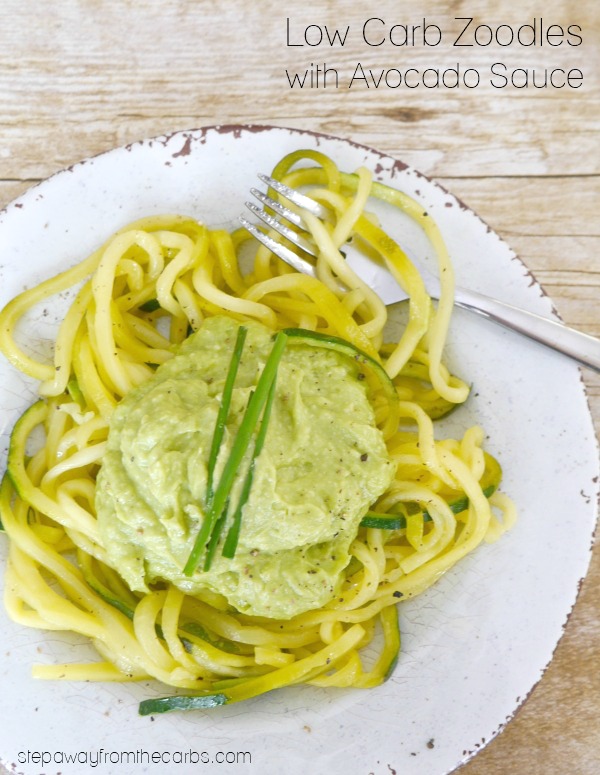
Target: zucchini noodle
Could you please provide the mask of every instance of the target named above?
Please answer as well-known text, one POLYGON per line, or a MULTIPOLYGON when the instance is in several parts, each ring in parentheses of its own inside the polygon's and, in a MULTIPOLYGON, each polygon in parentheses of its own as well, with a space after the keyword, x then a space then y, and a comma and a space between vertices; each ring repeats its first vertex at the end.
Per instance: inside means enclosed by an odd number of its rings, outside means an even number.
POLYGON ((439 228, 417 202, 401 192, 372 181, 367 169, 345 174, 320 152, 298 150, 282 159, 271 174, 291 187, 300 187, 330 210, 328 223, 307 215, 306 224, 318 248, 317 279, 295 272, 261 245, 255 250, 251 266, 242 271, 239 259, 250 237, 243 231, 212 230, 189 217, 174 215, 146 218, 124 228, 82 263, 14 298, 0 314, 0 349, 16 368, 40 382, 40 399, 19 418, 12 433, 7 468, 0 490, 0 517, 9 541, 5 604, 10 617, 23 625, 49 630, 70 630, 90 638, 101 658, 95 663, 34 666, 33 676, 49 679, 115 681, 155 679, 186 694, 142 703, 141 713, 189 707, 207 708, 250 698, 289 684, 308 683, 323 687, 372 687, 382 682, 394 667, 400 644, 396 603, 420 593, 483 541, 497 539, 514 522, 515 508, 507 496, 496 492, 501 476, 500 465, 482 448, 484 433, 478 426, 467 429, 461 439, 437 439, 433 423, 468 397, 468 385, 451 373, 442 360, 453 304, 453 271, 439 228), (121 399, 174 356, 183 340, 209 317, 224 314, 240 322, 257 321, 275 331, 300 328, 343 341, 373 364, 371 400, 396 473, 389 489, 373 504, 354 539, 340 592, 324 606, 281 621, 237 612, 217 593, 186 594, 168 582, 152 584, 147 593, 133 592, 110 563, 97 526, 94 499, 112 414, 121 399), (408 215, 423 229, 438 257, 441 300, 434 305, 415 266, 366 209, 374 196, 408 215), (379 298, 345 263, 342 249, 349 239, 386 265, 409 295, 407 322, 399 341, 386 341, 387 309, 379 298), (53 363, 37 362, 16 343, 15 334, 19 319, 36 304, 83 282, 57 333, 53 363), (377 368, 391 380, 393 398, 377 382, 377 368), (374 639, 379 655, 368 662, 363 648, 374 639), (36 447, 31 438, 42 428, 46 441, 36 447))

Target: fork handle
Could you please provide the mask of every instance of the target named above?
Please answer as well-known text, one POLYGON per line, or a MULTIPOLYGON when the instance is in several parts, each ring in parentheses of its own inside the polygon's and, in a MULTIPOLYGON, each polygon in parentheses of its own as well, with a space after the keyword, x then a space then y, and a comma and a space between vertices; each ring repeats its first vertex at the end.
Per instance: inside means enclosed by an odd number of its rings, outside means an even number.
POLYGON ((475 292, 457 288, 455 294, 455 305, 467 309, 538 342, 575 360, 588 367, 600 372, 600 339, 568 327, 562 323, 554 321, 475 292))

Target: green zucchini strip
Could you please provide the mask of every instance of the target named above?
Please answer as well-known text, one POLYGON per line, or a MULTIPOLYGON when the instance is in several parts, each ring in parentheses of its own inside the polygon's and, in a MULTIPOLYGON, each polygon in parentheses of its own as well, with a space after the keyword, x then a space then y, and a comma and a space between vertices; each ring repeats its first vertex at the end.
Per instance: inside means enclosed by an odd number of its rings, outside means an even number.
MULTIPOLYGON (((403 515, 391 513, 381 513, 369 510, 361 520, 360 527, 393 530, 398 530, 406 528, 406 519, 403 515)), ((487 498, 491 497, 498 487, 502 477, 502 470, 497 460, 488 453, 484 452, 485 464, 485 469, 480 481, 483 494, 487 498)), ((454 514, 458 514, 467 509, 469 505, 469 499, 464 495, 449 503, 450 508, 454 514)), ((424 521, 433 521, 431 516, 425 509, 422 513, 424 521)))
MULTIPOLYGON (((391 530, 398 530, 406 528, 406 518, 402 515, 391 513, 381 513, 372 511, 368 511, 362 519, 360 523, 360 527, 373 528, 391 530)), ((424 521, 431 521, 432 519, 428 512, 424 511, 422 513, 424 521)))
POLYGON ((397 391, 391 379, 381 364, 369 355, 351 343, 341 338, 332 335, 324 334, 307 329, 297 328, 288 328, 283 331, 291 339, 289 341, 312 346, 330 349, 349 357, 362 366, 372 376, 378 381, 390 405, 390 411, 397 415, 397 409, 399 402, 397 391))
POLYGON ((160 304, 156 298, 152 298, 138 306, 140 311, 147 312, 152 312, 156 311, 161 308, 160 304))
POLYGON ((139 704, 139 715, 143 716, 162 713, 175 710, 185 710, 213 708, 227 703, 227 697, 223 694, 212 694, 210 695, 200 695, 196 696, 182 695, 145 700, 139 704))
POLYGON ((384 640, 384 644, 381 652, 371 670, 363 674, 355 685, 360 688, 371 688, 381 684, 390 677, 398 661, 401 645, 401 635, 400 631, 398 605, 393 605, 385 608, 379 614, 384 640))
POLYGON ((264 675, 241 681, 228 689, 226 693, 195 695, 180 695, 141 702, 139 708, 140 715, 146 715, 174 710, 185 710, 211 708, 221 705, 245 700, 289 685, 307 681, 329 669, 359 644, 366 632, 360 624, 354 624, 336 641, 311 655, 264 675))
POLYGON ((85 399, 80 387, 77 379, 74 377, 68 381, 67 386, 67 391, 69 395, 72 399, 82 410, 85 409, 85 399))
MULTIPOLYGON (((2 477, 0 484, 0 492, 2 493, 11 491, 13 487, 12 481, 9 476, 6 470, 2 477)), ((2 511, 0 507, 0 532, 6 532, 4 527, 2 523, 2 511)))

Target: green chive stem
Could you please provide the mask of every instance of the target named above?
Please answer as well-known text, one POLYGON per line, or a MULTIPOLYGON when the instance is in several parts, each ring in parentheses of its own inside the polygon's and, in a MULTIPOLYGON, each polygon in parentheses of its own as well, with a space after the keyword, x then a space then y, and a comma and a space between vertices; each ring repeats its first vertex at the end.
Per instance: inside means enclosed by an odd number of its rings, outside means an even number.
POLYGON ((253 434, 277 371, 278 365, 288 337, 283 332, 279 332, 257 384, 256 389, 247 407, 238 430, 226 464, 204 520, 184 569, 184 575, 191 576, 198 564, 203 550, 213 531, 216 523, 222 512, 231 490, 239 467, 251 441, 253 434))
POLYGON ((249 497, 253 481, 255 465, 258 458, 263 447, 269 423, 276 390, 276 376, 271 385, 265 406, 259 430, 257 434, 252 460, 248 469, 241 493, 240 498, 234 513, 232 524, 227 534, 223 548, 222 555, 230 559, 234 557, 237 547, 241 526, 241 521, 242 511, 249 497))
POLYGON ((214 429, 209 456, 206 495, 206 503, 207 511, 213 496, 213 490, 214 472, 224 433, 224 429, 229 411, 233 389, 247 332, 246 326, 239 326, 236 342, 229 365, 224 385, 222 397, 214 429))

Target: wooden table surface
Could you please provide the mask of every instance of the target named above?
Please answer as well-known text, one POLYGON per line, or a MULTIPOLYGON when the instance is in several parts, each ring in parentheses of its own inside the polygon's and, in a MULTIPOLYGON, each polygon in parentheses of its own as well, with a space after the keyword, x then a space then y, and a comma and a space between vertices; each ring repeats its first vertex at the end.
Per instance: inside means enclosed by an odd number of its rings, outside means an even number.
MULTIPOLYGON (((260 123, 322 131, 373 146, 408 163, 437 180, 470 206, 514 248, 554 301, 565 322, 600 337, 599 131, 600 127, 600 4, 595 0, 495 1, 491 0, 380 0, 370 11, 352 0, 292 3, 281 0, 146 0, 143 4, 134 0, 2 0, 0 11, 0 199, 3 205, 46 176, 83 158, 127 142, 176 130, 223 123, 260 123), (466 18, 475 19, 462 41, 473 42, 470 31, 477 25, 491 25, 558 24, 566 31, 561 46, 485 46, 486 29, 479 30, 480 45, 453 46, 466 18), (580 69, 584 77, 578 88, 501 88, 490 85, 489 65, 498 61, 512 68, 536 68, 540 84, 544 68, 580 69), (475 88, 393 88, 394 70, 457 67, 478 69, 483 81, 475 88), (399 46, 399 27, 376 47, 376 36, 399 24, 420 24, 424 18, 443 32, 441 44, 425 46, 418 33, 413 47, 399 46), (288 74, 309 70, 330 68, 326 88, 289 88, 288 74), (367 88, 363 79, 349 83, 358 63, 376 73, 387 69, 391 85, 367 88), (344 45, 314 45, 320 30, 349 29, 344 45), (368 44, 361 32, 366 18, 377 17, 367 28, 368 44)), ((541 774, 597 775, 600 771, 599 672, 600 553, 598 549, 554 659, 516 717, 496 739, 460 771, 466 775, 541 774)), ((600 380, 597 374, 582 370, 597 430, 600 425, 600 380)), ((429 44, 435 40, 435 29, 429 28, 429 44)))

